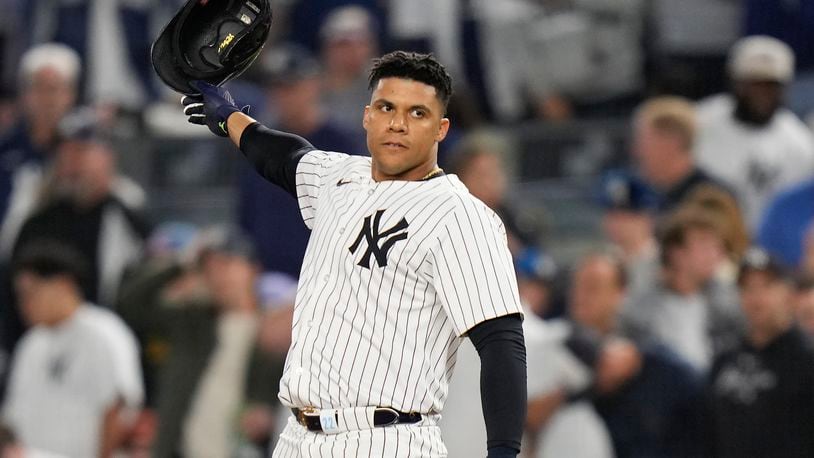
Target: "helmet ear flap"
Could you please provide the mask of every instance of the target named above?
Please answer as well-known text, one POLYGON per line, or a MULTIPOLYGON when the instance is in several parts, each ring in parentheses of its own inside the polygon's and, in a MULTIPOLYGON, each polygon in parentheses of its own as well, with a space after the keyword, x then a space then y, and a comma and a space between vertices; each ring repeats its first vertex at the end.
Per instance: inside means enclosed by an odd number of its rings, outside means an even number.
POLYGON ((245 71, 260 54, 271 29, 272 13, 269 0, 229 0, 200 4, 199 0, 188 0, 167 25, 153 44, 151 53, 153 66, 161 80, 178 92, 189 95, 197 94, 197 90, 189 84, 192 80, 201 80, 216 85, 221 85, 245 71))

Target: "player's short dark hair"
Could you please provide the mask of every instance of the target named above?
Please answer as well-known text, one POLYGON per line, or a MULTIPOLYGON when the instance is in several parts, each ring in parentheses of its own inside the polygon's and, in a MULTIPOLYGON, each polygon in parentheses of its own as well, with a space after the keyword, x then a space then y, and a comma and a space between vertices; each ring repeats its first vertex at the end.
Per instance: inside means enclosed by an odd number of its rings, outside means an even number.
POLYGON ((12 272, 15 276, 26 271, 44 278, 53 278, 59 276, 69 276, 79 287, 88 279, 90 272, 90 265, 85 256, 75 248, 67 243, 51 239, 41 239, 26 243, 14 257, 12 272))
POLYGON ((393 77, 417 81, 431 86, 435 88, 439 99, 446 108, 453 93, 451 77, 443 66, 433 55, 401 51, 394 51, 374 60, 369 77, 369 89, 373 91, 381 79, 393 77))

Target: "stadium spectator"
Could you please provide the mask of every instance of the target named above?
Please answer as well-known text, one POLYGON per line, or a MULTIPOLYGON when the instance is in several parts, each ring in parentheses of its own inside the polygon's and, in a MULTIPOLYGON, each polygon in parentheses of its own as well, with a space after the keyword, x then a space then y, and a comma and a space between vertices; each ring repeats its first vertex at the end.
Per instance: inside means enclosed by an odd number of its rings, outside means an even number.
POLYGON ((645 181, 660 194, 659 213, 664 215, 673 210, 694 190, 699 186, 704 185, 723 187, 719 182, 697 167, 693 149, 696 139, 696 117, 695 110, 689 100, 672 96, 664 96, 650 99, 638 108, 634 116, 633 125, 633 153, 638 171, 645 181))
POLYGON ((814 11, 813 4, 804 1, 794 2, 765 2, 761 0, 744 0, 744 6, 743 31, 744 35, 768 35, 781 40, 791 47, 797 58, 796 67, 797 73, 788 88, 788 96, 789 108, 804 120, 808 120, 814 109, 814 46, 814 11))
POLYGON ((78 111, 62 121, 60 125, 60 143, 53 163, 53 175, 46 183, 38 209, 24 222, 14 243, 15 251, 31 240, 41 238, 53 238, 75 246, 91 263, 91 272, 82 286, 84 295, 91 301, 110 308, 114 303, 124 269, 139 259, 148 230, 141 214, 145 201, 144 192, 135 182, 117 172, 115 155, 109 134, 90 111, 78 111))
POLYGON ((364 132, 361 121, 363 114, 361 108, 369 104, 370 96, 368 74, 372 59, 379 54, 374 18, 368 10, 356 4, 338 8, 328 15, 320 29, 323 92, 321 96, 323 105, 332 122, 363 139, 364 132))
POLYGON ((719 349, 732 341, 732 335, 737 332, 738 316, 737 304, 727 301, 719 302, 715 299, 733 299, 729 295, 707 293, 716 279, 716 274, 726 260, 725 244, 716 219, 706 212, 698 210, 676 213, 666 224, 659 237, 660 246, 661 276, 652 288, 631 299, 623 315, 625 329, 639 340, 653 339, 665 345, 682 357, 698 371, 704 373, 708 370, 714 355, 719 349))
POLYGON ((42 176, 42 165, 52 154, 58 139, 58 127, 61 120, 73 107, 76 101, 81 65, 78 55, 67 46, 56 44, 44 44, 30 49, 23 55, 20 63, 18 80, 20 117, 15 126, 0 141, 0 218, 0 252, 7 257, 20 226, 35 204, 42 176))
MULTIPOLYGON (((626 276, 622 259, 608 252, 594 252, 580 259, 575 268, 570 297, 569 313, 574 331, 567 347, 583 358, 593 352, 593 384, 587 395, 608 427, 616 456, 651 456, 672 457, 695 456, 699 450, 697 420, 701 380, 689 366, 664 346, 643 342, 632 342, 621 334, 620 315, 625 299, 626 276), (591 345, 590 335, 596 336, 598 342, 591 345)), ((569 455, 567 449, 557 456, 569 455)))
POLYGON ((498 214, 506 227, 510 251, 516 258, 527 248, 537 246, 537 236, 535 229, 528 221, 524 221, 510 206, 508 196, 510 173, 507 166, 511 149, 507 139, 500 135, 485 131, 471 133, 464 137, 451 153, 448 163, 449 172, 456 174, 469 191, 473 195, 498 214))
POLYGON ((135 409, 139 408, 143 395, 138 350, 135 338, 123 322, 110 311, 91 305, 81 291, 82 279, 89 274, 89 266, 80 253, 69 246, 54 241, 38 240, 22 248, 15 259, 13 279, 21 312, 31 327, 21 341, 15 354, 7 396, 3 408, 3 416, 19 435, 24 446, 71 457, 112 456, 125 437, 135 409))
POLYGON ((658 267, 658 243, 655 236, 655 227, 654 214, 657 203, 657 196, 637 177, 625 171, 608 171, 601 179, 599 202, 603 209, 602 222, 602 229, 604 236, 612 245, 621 251, 628 277, 627 295, 634 296, 651 287, 657 277, 658 267))
MULTIPOLYGON (((349 133, 330 120, 320 103, 320 66, 306 49, 294 44, 283 44, 270 50, 259 63, 263 78, 267 85, 268 105, 274 110, 269 125, 307 138, 316 147, 328 151, 355 151, 362 156, 368 149, 361 143, 357 143, 349 133)), ((304 224, 295 201, 285 192, 265 180, 250 166, 246 165, 240 172, 238 211, 240 225, 254 240, 264 270, 282 272, 297 277, 299 273, 309 234, 304 224)), ((361 125, 362 114, 358 119, 361 125)))
POLYGON ((261 444, 269 439, 272 425, 256 428, 256 417, 271 418, 268 412, 277 392, 272 374, 283 371, 257 350, 257 338, 260 319, 256 286, 258 267, 255 250, 250 240, 234 228, 216 227, 203 232, 197 242, 198 252, 194 266, 177 262, 164 263, 164 267, 147 270, 134 275, 124 288, 119 306, 127 320, 152 333, 167 336, 166 359, 161 368, 157 397, 158 429, 152 452, 155 457, 186 456, 231 456, 238 451, 231 432, 235 431, 249 442, 261 444), (258 430, 263 430, 263 437, 258 437, 258 430))
POLYGON ((794 55, 788 46, 776 39, 764 36, 754 36, 741 39, 732 47, 728 67, 732 83, 731 93, 717 95, 698 103, 699 135, 696 149, 699 166, 708 173, 722 180, 735 192, 750 228, 755 229, 762 214, 774 195, 782 189, 811 177, 814 172, 814 139, 806 126, 784 106, 784 90, 794 76, 794 55))
POLYGON ((802 267, 806 251, 806 237, 814 228, 814 179, 810 179, 778 194, 766 208, 757 231, 757 242, 770 253, 788 266, 793 268, 802 267))
POLYGON ((190 264, 195 254, 195 246, 199 230, 191 224, 176 222, 169 222, 160 225, 152 232, 146 242, 144 261, 128 268, 124 273, 115 308, 138 338, 141 349, 143 370, 145 382, 145 404, 147 408, 155 410, 160 382, 161 372, 167 361, 169 345, 169 336, 164 326, 159 326, 153 316, 143 310, 151 310, 167 283, 179 276, 184 267, 190 264))
POLYGON ((755 249, 745 254, 738 280, 743 310, 748 322, 746 337, 738 347, 720 356, 713 366, 709 385, 711 405, 711 454, 721 458, 750 456, 805 457, 814 456, 814 352, 809 341, 795 325, 792 300, 794 291, 793 281, 786 270, 763 250, 755 249))

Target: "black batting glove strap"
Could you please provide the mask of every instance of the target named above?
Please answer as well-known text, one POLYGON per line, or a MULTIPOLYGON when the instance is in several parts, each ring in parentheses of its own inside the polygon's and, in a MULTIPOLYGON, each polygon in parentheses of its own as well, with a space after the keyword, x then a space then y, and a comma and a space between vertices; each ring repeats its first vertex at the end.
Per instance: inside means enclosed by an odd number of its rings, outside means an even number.
POLYGON ((227 121, 230 115, 235 112, 249 113, 249 106, 245 106, 241 109, 237 107, 233 98, 227 90, 201 81, 195 81, 193 85, 200 90, 200 94, 191 96, 184 96, 181 101, 184 106, 184 113, 188 118, 189 123, 201 125, 206 125, 213 134, 223 137, 228 137, 227 121))

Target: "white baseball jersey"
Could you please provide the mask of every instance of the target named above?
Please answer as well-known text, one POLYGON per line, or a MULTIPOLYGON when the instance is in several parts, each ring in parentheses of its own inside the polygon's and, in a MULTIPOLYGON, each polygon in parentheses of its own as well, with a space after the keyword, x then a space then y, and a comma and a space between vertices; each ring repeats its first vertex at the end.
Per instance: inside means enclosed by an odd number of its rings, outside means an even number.
POLYGON ((785 109, 780 109, 766 127, 749 127, 733 117, 735 102, 730 95, 719 95, 703 101, 698 106, 699 133, 696 148, 696 155, 699 166, 712 175, 718 177, 731 187, 738 197, 746 220, 751 228, 755 228, 772 197, 783 189, 814 175, 814 139, 808 128, 792 113, 785 109))
POLYGON ((18 434, 22 443, 30 447, 71 457, 89 457, 98 455, 101 428, 106 410, 120 400, 128 407, 138 407, 142 401, 143 391, 137 343, 135 337, 119 317, 109 311, 93 305, 83 305, 66 322, 54 327, 37 326, 28 331, 21 341, 15 353, 6 400, 3 411, 4 418, 18 434))
POLYGON ((371 158, 312 150, 299 161, 296 178, 299 207, 306 225, 313 230, 305 255, 295 305, 292 336, 279 396, 284 405, 295 407, 341 408, 384 405, 404 412, 441 413, 461 338, 467 331, 482 321, 509 314, 522 313, 504 227, 498 216, 470 194, 454 174, 423 181, 374 181, 371 177, 371 158))

